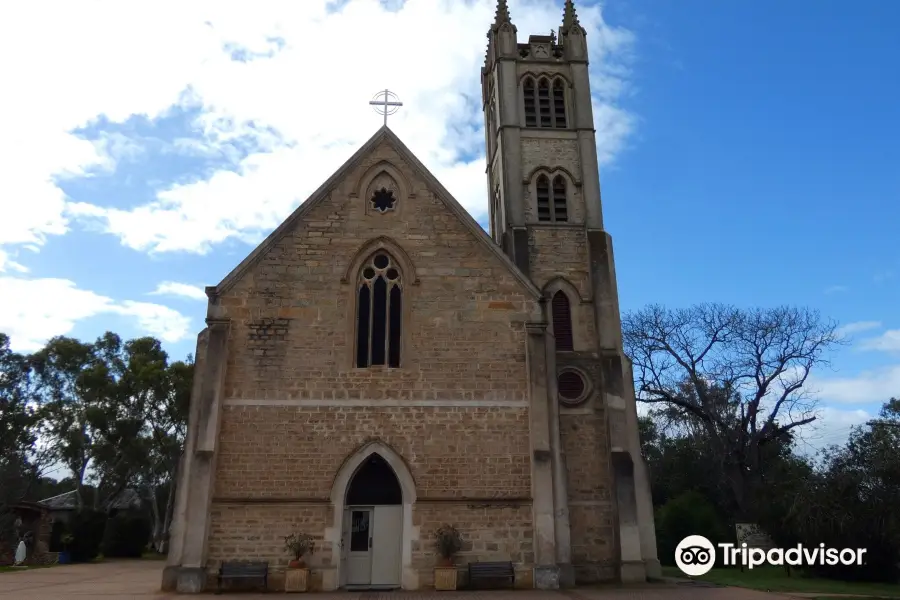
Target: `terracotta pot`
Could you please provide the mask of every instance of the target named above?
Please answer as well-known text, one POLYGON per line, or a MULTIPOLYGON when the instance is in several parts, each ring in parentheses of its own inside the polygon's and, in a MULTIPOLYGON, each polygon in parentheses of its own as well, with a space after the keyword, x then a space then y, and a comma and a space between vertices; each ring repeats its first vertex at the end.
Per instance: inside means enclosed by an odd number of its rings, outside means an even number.
POLYGON ((303 568, 306 566, 304 561, 301 559, 294 559, 289 562, 288 567, 292 569, 298 569, 303 568))
POLYGON ((437 567, 453 567, 453 561, 452 557, 440 557, 437 562, 437 567))

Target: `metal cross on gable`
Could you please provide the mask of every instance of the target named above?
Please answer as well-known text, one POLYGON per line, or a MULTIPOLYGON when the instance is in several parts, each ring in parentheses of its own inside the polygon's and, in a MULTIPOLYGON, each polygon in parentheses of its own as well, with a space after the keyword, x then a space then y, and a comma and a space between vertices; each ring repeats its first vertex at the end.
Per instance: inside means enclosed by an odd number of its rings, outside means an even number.
POLYGON ((399 97, 394 93, 386 89, 377 93, 369 103, 377 113, 384 116, 384 125, 387 126, 387 117, 396 113, 403 104, 399 101, 399 97))

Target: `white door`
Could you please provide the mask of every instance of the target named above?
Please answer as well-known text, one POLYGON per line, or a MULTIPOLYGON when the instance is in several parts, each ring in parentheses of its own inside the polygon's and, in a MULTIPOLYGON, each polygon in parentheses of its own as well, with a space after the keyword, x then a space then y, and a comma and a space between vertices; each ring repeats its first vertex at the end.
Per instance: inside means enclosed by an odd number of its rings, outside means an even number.
POLYGON ((347 566, 347 575, 346 584, 351 586, 371 584, 372 568, 372 508, 367 508, 349 508, 350 518, 350 523, 348 541, 347 566))
POLYGON ((374 506, 372 543, 373 553, 371 567, 371 585, 382 587, 400 587, 400 569, 402 530, 402 506, 374 506))

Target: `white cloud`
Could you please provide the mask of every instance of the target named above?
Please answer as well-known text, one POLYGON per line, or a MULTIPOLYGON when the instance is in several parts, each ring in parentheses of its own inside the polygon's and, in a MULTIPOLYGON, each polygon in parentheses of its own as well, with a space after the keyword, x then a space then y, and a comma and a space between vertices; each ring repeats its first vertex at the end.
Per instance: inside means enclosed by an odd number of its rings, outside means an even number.
POLYGON ((15 261, 10 257, 9 253, 0 248, 0 273, 13 271, 20 273, 26 273, 30 270, 23 265, 15 261))
POLYGON ((110 306, 110 312, 131 316, 137 319, 140 328, 147 333, 166 342, 175 343, 189 336, 190 319, 173 309, 159 304, 130 301, 125 301, 117 305, 110 306))
POLYGON ((817 419, 809 425, 798 427, 797 442, 796 447, 800 452, 810 455, 833 444, 840 445, 846 441, 853 427, 863 424, 874 417, 864 410, 846 410, 824 405, 817 412, 817 419))
POLYGON ((861 321, 849 323, 838 328, 836 332, 839 336, 849 336, 853 334, 880 328, 883 324, 878 321, 861 321))
POLYGON ((825 402, 856 404, 874 403, 879 404, 900 393, 900 364, 864 371, 853 377, 842 377, 824 378, 811 375, 806 388, 812 391, 825 402))
POLYGON ((172 343, 182 340, 188 335, 191 319, 172 309, 158 304, 128 301, 119 302, 88 290, 78 289, 74 282, 64 279, 30 279, 0 276, 0 331, 9 335, 13 349, 25 352, 38 350, 50 337, 69 334, 77 321, 101 314, 117 314, 135 318, 140 329, 146 333, 172 343))
POLYGON ((860 348, 866 350, 873 350, 887 352, 900 352, 900 329, 896 329, 886 331, 879 336, 863 340, 860 344, 860 348))
MULTIPOLYGON (((485 32, 492 21, 495 1, 451 2, 408 0, 394 12, 375 0, 349 0, 338 14, 327 14, 328 0, 271 1, 247 10, 246 3, 224 0, 185 3, 169 0, 139 5, 112 0, 81 4, 54 4, 54 19, 47 20, 41 3, 4 3, 0 9, 0 54, 22 58, 8 62, 4 74, 7 106, 0 116, 0 164, 17 166, 0 180, 0 208, 5 218, 0 244, 42 244, 46 236, 66 233, 71 218, 94 220, 129 247, 152 252, 181 251, 202 252, 227 239, 258 241, 261 232, 274 227, 379 127, 379 119, 366 104, 374 92, 387 86, 398 93, 406 106, 390 120, 393 129, 476 218, 487 211, 482 151, 480 71, 485 51, 485 32), (163 190, 154 201, 139 207, 101 206, 91 200, 71 207, 53 179, 111 169, 120 159, 139 159, 139 149, 110 134, 93 143, 71 136, 70 131, 104 115, 109 122, 123 122, 134 114, 156 118, 175 106, 200 105, 204 109, 196 124, 203 132, 203 140, 178 142, 181 149, 234 153, 226 146, 237 137, 250 137, 260 149, 242 160, 236 173, 220 171, 203 180, 163 190), (232 61, 226 46, 269 57, 242 62, 232 61), (53 44, 34 44, 37 38, 53 40, 53 44)), ((598 152, 601 162, 609 162, 622 149, 634 126, 634 117, 615 104, 627 89, 629 53, 635 41, 629 31, 608 27, 596 6, 578 11, 590 42, 598 152)), ((511 3, 511 11, 522 41, 531 33, 545 33, 561 24, 561 3, 523 0, 511 3)))
POLYGON ((159 284, 156 289, 149 295, 163 295, 176 296, 196 300, 207 300, 206 294, 203 288, 193 285, 176 282, 166 281, 159 284))
POLYGON ((832 285, 825 289, 825 294, 829 295, 839 293, 843 293, 849 291, 849 287, 842 285, 832 285))

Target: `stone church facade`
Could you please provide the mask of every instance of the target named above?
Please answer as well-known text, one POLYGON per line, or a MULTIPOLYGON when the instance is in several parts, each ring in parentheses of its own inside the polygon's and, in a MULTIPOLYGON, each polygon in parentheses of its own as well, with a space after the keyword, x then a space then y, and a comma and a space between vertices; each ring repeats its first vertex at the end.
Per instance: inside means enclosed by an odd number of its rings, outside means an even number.
POLYGON ((489 31, 488 53, 482 72, 491 235, 487 235, 388 127, 381 129, 217 286, 208 288, 207 328, 198 336, 195 380, 163 588, 187 592, 203 591, 223 560, 265 560, 276 578, 289 559, 281 538, 300 531, 319 540, 309 561, 315 588, 429 588, 437 559, 432 532, 445 523, 456 527, 467 542, 456 563, 484 560, 513 561, 519 586, 548 588, 606 580, 639 581, 659 575, 648 476, 640 454, 631 367, 623 351, 611 238, 603 227, 585 34, 568 0, 559 34, 519 43, 504 0, 489 31))

